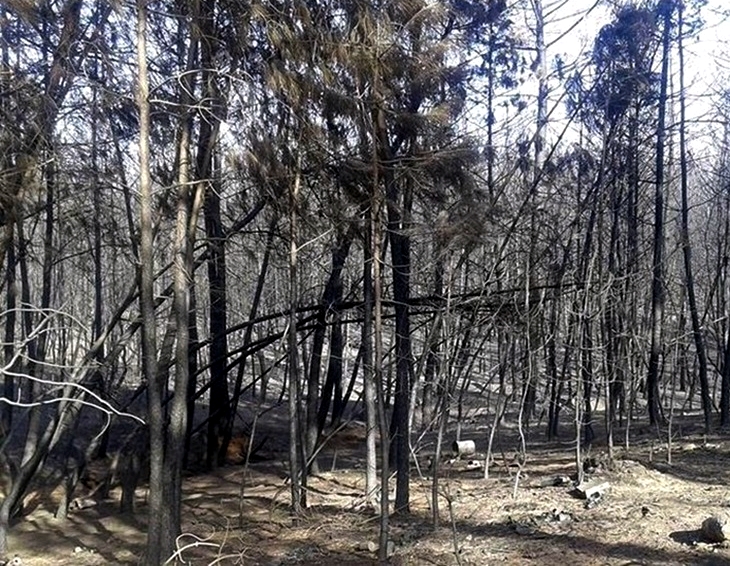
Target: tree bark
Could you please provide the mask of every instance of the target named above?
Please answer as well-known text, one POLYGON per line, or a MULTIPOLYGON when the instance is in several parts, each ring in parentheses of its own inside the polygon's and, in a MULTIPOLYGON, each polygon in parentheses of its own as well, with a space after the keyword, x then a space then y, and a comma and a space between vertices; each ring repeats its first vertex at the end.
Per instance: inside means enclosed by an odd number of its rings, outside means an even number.
MULTIPOLYGON (((8 364, 15 354, 15 335, 17 296, 16 271, 17 259, 16 261, 14 219, 10 219, 5 227, 7 243, 7 250, 6 257, 7 261, 6 276, 6 315, 3 346, 4 364, 8 364)), ((4 378, 4 388, 3 393, 7 398, 15 399, 15 378, 13 373, 16 369, 15 364, 8 368, 4 378)), ((12 425, 13 405, 2 404, 1 422, 3 438, 9 433, 12 425)))
POLYGON ((380 166, 377 151, 377 144, 373 144, 375 164, 370 212, 370 229, 372 250, 371 255, 372 263, 373 313, 373 377, 375 389, 378 427, 380 442, 380 458, 381 462, 380 483, 379 549, 378 556, 381 563, 386 563, 388 558, 389 524, 390 520, 389 493, 390 468, 389 463, 389 439, 387 422, 383 373, 382 369, 384 357, 383 347, 382 276, 382 218, 383 198, 379 173, 380 166))
POLYGON ((396 494, 395 511, 402 513, 409 513, 410 452, 409 423, 409 408, 411 377, 411 351, 409 303, 410 285, 410 238, 406 232, 407 216, 411 206, 409 190, 401 191, 390 165, 381 165, 393 163, 384 110, 379 107, 374 115, 380 164, 383 169, 383 177, 385 185, 388 236, 390 243, 391 253, 396 342, 395 348, 396 362, 396 373, 395 394, 391 428, 392 444, 390 457, 396 468, 396 494))
MULTIPOLYGON (((249 321, 253 321, 256 319, 268 272, 269 263, 273 246, 276 225, 278 221, 278 217, 275 214, 270 221, 265 249, 249 313, 249 321)), ((238 405, 242 391, 243 379, 244 374, 248 357, 244 353, 238 365, 231 402, 231 414, 236 415, 238 405)), ((233 418, 228 423, 221 447, 221 452, 225 453, 232 437, 233 431, 233 418)), ((250 347, 254 325, 249 323, 244 331, 243 346, 244 351, 250 347)), ((262 391, 265 399, 265 386, 262 384, 262 391)))
MULTIPOLYGON (((332 269, 323 293, 320 311, 315 332, 325 333, 328 313, 331 313, 332 321, 330 332, 330 347, 326 378, 322 391, 316 415, 316 424, 317 434, 321 433, 326 423, 327 416, 332 405, 335 392, 339 390, 341 396, 342 364, 343 340, 342 332, 341 315, 337 310, 337 305, 342 299, 342 273, 348 256, 354 233, 352 230, 339 236, 337 245, 332 253, 332 269)), ((315 350, 313 345, 310 375, 315 369, 315 350)), ((321 362, 323 341, 316 358, 321 362)))
POLYGON ((366 468, 365 495, 368 503, 377 508, 377 467, 376 438, 378 430, 378 404, 376 373, 376 364, 380 363, 375 357, 373 349, 374 314, 375 305, 373 275, 375 268, 373 221, 374 213, 371 208, 375 205, 374 196, 365 216, 365 237, 363 255, 363 294, 364 308, 361 349, 362 353, 364 399, 366 418, 366 468))
MULTIPOLYGON (((165 495, 164 499, 167 506, 164 527, 169 536, 177 537, 180 531, 181 521, 182 469, 185 452, 185 442, 188 429, 190 365, 189 360, 190 332, 189 323, 191 290, 194 273, 193 247, 194 241, 194 230, 190 228, 197 224, 197 209, 191 204, 190 185, 190 141, 192 124, 189 118, 184 116, 179 134, 178 151, 178 192, 175 231, 173 237, 175 254, 173 269, 173 280, 174 292, 173 307, 175 323, 175 372, 173 394, 169 415, 164 457, 165 495)), ((187 115, 187 108, 182 111, 187 115)))
POLYGON ((299 380, 299 361, 297 335, 297 310, 299 301, 298 276, 298 244, 297 207, 301 178, 301 173, 297 163, 297 169, 294 180, 290 189, 289 232, 289 305, 288 328, 288 357, 289 379, 288 389, 289 429, 289 459, 291 490, 291 508, 296 520, 306 505, 305 493, 302 488, 306 481, 303 476, 306 472, 306 466, 301 456, 303 449, 300 433, 300 410, 301 390, 299 380))
POLYGON ((692 263, 692 249, 690 241, 689 224, 688 183, 686 137, 686 104, 684 84, 683 16, 683 2, 678 2, 678 35, 680 123, 679 127, 680 159, 681 217, 681 239, 682 243, 688 305, 692 324, 692 331, 698 363, 698 377, 700 385, 704 418, 705 433, 709 433, 711 428, 712 404, 709 387, 706 349, 698 309, 692 263))
POLYGON ((651 323, 651 341, 647 380, 647 399, 649 416, 651 425, 657 424, 662 418, 659 395, 660 360, 662 352, 662 327, 665 297, 663 264, 664 260, 664 149, 666 134, 665 127, 668 84, 672 6, 672 2, 661 2, 660 7, 663 11, 664 26, 662 40, 662 61, 661 82, 659 98, 659 112, 656 136, 656 160, 655 173, 653 257, 652 270, 651 323))
POLYGON ((154 272, 152 182, 150 172, 150 122, 149 79, 147 63, 147 0, 137 0, 137 62, 138 66, 137 99, 139 114, 140 218, 140 260, 139 299, 142 322, 142 363, 143 375, 147 383, 148 420, 150 444, 150 482, 147 541, 144 562, 151 566, 161 564, 172 554, 177 532, 171 532, 168 518, 170 511, 165 475, 164 444, 163 384, 158 380, 155 307, 153 294, 154 272))
POLYGON ((226 454, 220 450, 220 441, 226 431, 229 419, 234 418, 230 413, 227 368, 228 347, 227 338, 227 317, 225 237, 222 225, 220 187, 216 162, 216 151, 222 111, 220 90, 217 83, 218 78, 214 72, 216 48, 215 12, 216 0, 206 0, 200 3, 200 14, 196 17, 200 30, 200 60, 204 104, 201 111, 197 156, 197 180, 205 187, 204 215, 208 254, 207 263, 210 311, 209 321, 210 343, 210 391, 207 439, 207 465, 211 468, 223 463, 226 454))

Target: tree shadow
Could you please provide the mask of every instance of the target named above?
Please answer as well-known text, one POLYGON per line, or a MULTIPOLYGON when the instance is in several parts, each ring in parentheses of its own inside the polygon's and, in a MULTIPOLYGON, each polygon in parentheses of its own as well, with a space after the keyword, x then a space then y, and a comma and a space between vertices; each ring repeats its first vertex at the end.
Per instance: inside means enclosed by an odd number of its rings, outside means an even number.
POLYGON ((682 545, 691 546, 701 541, 702 539, 702 534, 701 530, 697 529, 696 530, 692 530, 674 531, 669 535, 672 540, 682 545))
MULTIPOLYGON (((505 522, 482 523, 458 519, 451 525, 448 520, 442 520, 442 526, 434 530, 430 517, 421 513, 412 513, 407 515, 396 514, 391 517, 391 533, 398 543, 399 537, 408 541, 410 563, 434 563, 434 556, 418 556, 411 543, 440 534, 449 539, 455 533, 458 544, 478 550, 487 548, 498 554, 500 548, 505 548, 505 559, 517 545, 524 549, 524 555, 533 557, 528 562, 546 564, 545 559, 553 559, 556 554, 563 554, 562 566, 596 563, 612 563, 618 561, 624 564, 645 564, 695 566, 730 566, 730 555, 725 548, 697 548, 693 546, 700 538, 699 531, 679 531, 668 534, 668 538, 682 546, 675 550, 628 542, 604 542, 587 536, 561 532, 555 532, 537 527, 527 532, 521 530, 515 523, 505 522)), ((372 512, 367 510, 357 511, 348 511, 349 522, 355 523, 359 521, 363 527, 361 535, 377 541, 377 523, 372 512)), ((342 508, 336 505, 324 504, 310 508, 312 522, 327 516, 334 521, 344 519, 342 508)), ((302 527, 306 528, 306 516, 302 527)))
POLYGON ((692 443, 688 441, 681 450, 673 450, 672 454, 671 465, 660 462, 652 464, 648 466, 661 472, 689 482, 717 484, 730 482, 730 452, 711 442, 705 446, 692 443))
POLYGON ((79 563, 84 563, 85 557, 96 555, 104 559, 106 564, 136 564, 144 544, 146 529, 144 522, 133 516, 120 514, 109 506, 99 506, 99 509, 87 509, 82 512, 71 514, 66 520, 57 520, 48 514, 43 514, 27 517, 25 521, 11 530, 11 544, 20 548, 31 548, 48 556, 58 558, 78 556, 79 563))

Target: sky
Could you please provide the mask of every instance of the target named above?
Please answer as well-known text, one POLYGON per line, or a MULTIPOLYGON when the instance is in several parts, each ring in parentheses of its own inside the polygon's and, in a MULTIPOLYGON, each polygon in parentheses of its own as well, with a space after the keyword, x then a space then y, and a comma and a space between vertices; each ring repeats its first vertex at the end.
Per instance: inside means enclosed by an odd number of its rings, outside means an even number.
MULTIPOLYGON (((685 86, 688 122, 692 122, 691 131, 692 143, 700 146, 709 144, 720 125, 717 120, 716 103, 723 90, 730 88, 730 2, 726 0, 709 0, 699 13, 704 23, 698 35, 685 41, 685 86)), ((549 44, 549 59, 558 55, 570 62, 590 53, 594 39, 602 26, 612 20, 611 2, 604 1, 594 4, 585 0, 550 0, 544 2, 546 13, 551 10, 549 20, 554 23, 546 31, 546 40, 549 44)), ((673 62, 673 72, 679 70, 676 56, 673 62)), ((674 90, 678 89, 679 85, 675 76, 674 90)))

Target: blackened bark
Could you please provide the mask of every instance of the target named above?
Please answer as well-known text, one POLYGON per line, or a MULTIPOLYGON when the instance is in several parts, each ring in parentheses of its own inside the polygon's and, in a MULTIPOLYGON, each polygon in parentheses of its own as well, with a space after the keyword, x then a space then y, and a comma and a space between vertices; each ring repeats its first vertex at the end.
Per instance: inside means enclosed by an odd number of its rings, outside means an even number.
MULTIPOLYGON (((9 240, 7 244, 6 297, 6 314, 3 351, 5 365, 9 364, 15 354, 15 333, 17 300, 16 277, 16 258, 14 238, 14 220, 4 227, 7 233, 6 238, 9 240)), ((15 379, 13 372, 16 368, 12 365, 5 374, 3 395, 10 399, 15 399, 15 379)), ((8 434, 12 425, 12 406, 3 403, 1 416, 2 436, 8 434)))
POLYGON ((201 110, 203 114, 200 125, 197 153, 197 180, 205 186, 204 219, 208 250, 207 264, 210 312, 209 324, 210 342, 210 395, 207 437, 207 466, 212 467, 223 463, 224 455, 219 449, 220 439, 224 434, 231 416, 228 386, 227 363, 228 350, 227 331, 226 270, 225 239, 221 215, 220 187, 217 178, 218 172, 215 163, 215 154, 221 117, 220 94, 216 75, 213 71, 217 46, 215 38, 215 0, 207 0, 200 5, 201 14, 198 19, 201 39, 200 45, 203 97, 206 107, 201 110))
MULTIPOLYGON (((276 224, 279 218, 275 215, 270 221, 265 249, 257 282, 249 313, 249 321, 255 320, 264 290, 274 239, 276 224)), ((231 415, 235 416, 242 391, 244 373, 248 357, 245 352, 250 347, 254 324, 248 324, 245 329, 242 348, 244 352, 238 365, 231 403, 231 415)), ((234 420, 229 418, 220 448, 221 455, 225 455, 232 437, 234 420)), ((262 400, 265 400, 265 389, 266 385, 262 382, 262 400)))
POLYGON ((557 358, 556 337, 559 331, 559 317, 558 315, 561 304, 558 287, 557 286, 551 304, 548 319, 548 335, 545 346, 546 350, 546 369, 548 380, 548 392, 549 400, 548 405, 547 438, 551 440, 556 438, 558 434, 559 417, 558 378, 557 358))
POLYGON ((211 338, 210 351, 210 417, 208 431, 208 465, 223 464, 223 455, 218 452, 219 439, 224 434, 228 420, 234 417, 230 415, 229 402, 227 364, 228 347, 227 340, 227 311, 225 241, 223 235, 220 208, 220 198, 217 190, 214 188, 206 192, 205 219, 206 233, 210 255, 207 266, 208 273, 210 311, 209 329, 211 338))
MULTIPOLYGON (((315 325, 308 378, 307 397, 307 451, 309 455, 314 452, 319 435, 324 426, 331 402, 335 384, 333 380, 341 381, 341 327, 337 338, 333 329, 331 336, 331 340, 339 339, 339 351, 340 361, 338 378, 336 367, 334 372, 328 371, 327 380, 323 388, 321 400, 318 395, 322 360, 322 354, 327 328, 327 320, 329 315, 336 316, 332 310, 342 297, 342 283, 341 276, 349 251, 353 236, 353 231, 346 234, 341 234, 335 247, 332 252, 332 266, 329 278, 324 289, 315 325)), ((334 362, 331 342, 329 368, 334 362)))
POLYGON ((728 329, 726 331, 722 369, 721 388, 720 412, 721 414, 721 427, 727 427, 730 423, 730 325, 728 325, 728 329))
MULTIPOLYGON (((343 395, 339 399, 335 396, 333 407, 332 418, 333 426, 341 420, 348 402, 352 395, 359 371, 361 365, 365 368, 365 362, 363 360, 367 358, 366 349, 366 345, 363 338, 360 347, 356 356, 348 385, 343 395)), ((367 328, 367 318, 364 316, 363 328, 367 328)), ((367 306, 367 300, 363 302, 367 306)), ((363 369, 363 373, 365 373, 366 369, 363 369)))
POLYGON ((684 56, 682 35, 683 31, 683 3, 677 3, 679 15, 678 19, 679 73, 680 87, 679 91, 680 103, 680 162, 681 178, 680 182, 681 194, 681 228, 687 295, 692 325, 692 330, 698 362, 698 378, 700 383, 704 420, 705 432, 709 434, 711 427, 712 404, 708 379, 708 364, 704 336, 702 331, 696 296, 692 263, 692 251, 689 234, 688 172, 687 167, 686 140, 686 104, 684 86, 684 56))
MULTIPOLYGON (((410 189, 402 190, 391 167, 385 165, 383 172, 385 187, 387 218, 387 233, 390 243, 391 254, 396 341, 395 347, 396 361, 396 375, 394 405, 391 426, 392 443, 390 456, 396 466, 396 495, 395 508, 396 512, 409 513, 410 456, 409 449, 409 420, 408 415, 411 384, 411 352, 409 300, 410 290, 410 238, 406 231, 411 204, 410 189)), ((388 136, 384 110, 380 109, 374 114, 380 163, 387 164, 394 163, 388 136)))
POLYGON ((663 50, 660 93, 659 98, 659 113, 657 126, 655 188, 654 203, 655 207, 654 222, 652 295, 651 300, 651 341, 647 380, 647 398, 649 418, 652 425, 656 424, 662 419, 659 395, 660 360, 662 349, 662 324, 665 298, 663 265, 664 254, 664 155, 667 94, 668 88, 672 2, 664 2, 660 5, 664 12, 664 26, 662 42, 663 50))

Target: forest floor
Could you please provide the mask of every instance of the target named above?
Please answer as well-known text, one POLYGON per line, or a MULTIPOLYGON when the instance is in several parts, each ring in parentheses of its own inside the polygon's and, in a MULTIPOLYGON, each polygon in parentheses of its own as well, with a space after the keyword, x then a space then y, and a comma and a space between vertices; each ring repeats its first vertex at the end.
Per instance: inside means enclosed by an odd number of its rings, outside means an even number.
MULTIPOLYGON (((629 450, 616 447, 612 470, 600 466, 588 477, 589 481, 609 484, 603 497, 593 505, 578 497, 572 484, 554 485, 556 477, 575 475, 574 445, 566 438, 565 443, 530 442, 516 491, 515 437, 498 437, 488 479, 484 479, 483 467, 471 469, 466 461, 445 459, 440 463, 441 525, 433 529, 430 504, 431 482, 427 470, 412 470, 410 515, 391 518, 392 564, 432 565, 475 564, 590 566, 601 565, 730 565, 730 546, 703 543, 699 530, 705 517, 730 515, 730 437, 704 436, 688 420, 672 442, 671 464, 667 464, 667 446, 645 430, 633 432, 629 450)), ((318 460, 323 471, 308 482, 308 510, 295 524, 288 510, 289 485, 286 481, 286 437, 267 440, 257 461, 185 478, 183 507, 184 534, 180 539, 182 563, 197 565, 215 564, 353 566, 377 563, 378 517, 363 505, 364 478, 363 427, 354 423, 336 437, 318 460)), ((10 529, 10 549, 26 566, 136 564, 145 540, 145 487, 140 488, 137 515, 120 515, 115 500, 103 501, 71 513, 65 521, 57 520, 45 505, 39 505, 10 529)), ((477 449, 486 450, 486 432, 463 427, 460 438, 476 440, 477 449)), ((600 462, 605 451, 595 446, 592 455, 600 462)))

